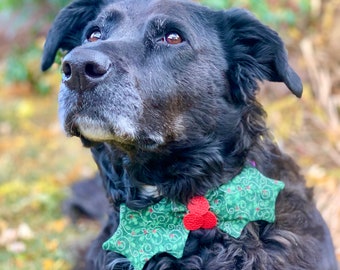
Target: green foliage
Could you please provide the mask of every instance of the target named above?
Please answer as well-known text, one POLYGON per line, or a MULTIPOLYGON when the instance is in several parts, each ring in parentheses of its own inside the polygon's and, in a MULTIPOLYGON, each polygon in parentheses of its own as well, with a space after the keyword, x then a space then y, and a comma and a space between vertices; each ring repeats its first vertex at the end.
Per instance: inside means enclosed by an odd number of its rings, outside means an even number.
POLYGON ((2 0, 0 3, 0 17, 7 18, 9 22, 11 17, 16 19, 13 21, 12 30, 14 36, 18 31, 26 33, 23 39, 28 41, 28 46, 18 43, 14 44, 5 60, 5 66, 0 75, 4 78, 6 84, 26 83, 32 89, 41 94, 46 94, 50 92, 52 87, 49 83, 47 83, 44 75, 40 71, 40 63, 42 52, 42 44, 38 39, 40 38, 39 34, 45 26, 50 24, 54 17, 61 8, 69 3, 71 0, 49 0, 45 1, 41 0, 2 0), (27 28, 26 23, 30 21, 39 14, 32 27, 27 28), (43 13, 36 12, 39 10, 49 10, 49 12, 43 13))
POLYGON ((13 10, 20 9, 24 6, 33 6, 37 7, 42 4, 48 4, 50 7, 55 8, 60 8, 66 5, 66 4, 71 1, 65 0, 49 0, 45 1, 41 0, 1 0, 0 5, 0 11, 5 10, 13 10))
POLYGON ((217 9, 220 9, 234 7, 241 7, 249 9, 252 12, 256 14, 261 21, 274 27, 277 28, 281 25, 293 25, 298 23, 298 21, 307 17, 309 13, 310 7, 310 0, 295 0, 297 1, 289 0, 272 1, 270 0, 221 0, 201 0, 202 3, 217 9))
POLYGON ((40 60, 42 51, 37 45, 33 45, 23 51, 19 50, 12 54, 8 57, 4 74, 5 82, 6 83, 10 84, 14 82, 23 82, 27 83, 40 94, 44 94, 49 93, 50 87, 45 81, 40 71, 40 60))

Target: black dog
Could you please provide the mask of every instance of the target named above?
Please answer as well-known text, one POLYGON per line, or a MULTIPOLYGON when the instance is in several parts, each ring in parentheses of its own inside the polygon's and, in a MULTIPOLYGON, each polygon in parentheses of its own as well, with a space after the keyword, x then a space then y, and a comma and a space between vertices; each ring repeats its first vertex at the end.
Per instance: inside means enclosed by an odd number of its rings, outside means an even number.
POLYGON ((268 133, 264 120, 265 113, 255 97, 259 81, 266 80, 285 83, 292 93, 299 97, 303 94, 301 81, 289 65, 283 43, 276 33, 262 24, 245 10, 214 11, 191 2, 160 0, 76 0, 59 13, 47 37, 42 64, 43 71, 50 67, 59 48, 69 51, 62 63, 63 76, 59 99, 61 120, 68 135, 79 136, 85 146, 90 147, 100 170, 107 193, 113 207, 108 223, 89 251, 87 261, 88 269, 204 269, 209 270, 220 269, 287 270, 298 269, 318 270, 337 269, 330 233, 313 202, 312 191, 305 187, 305 182, 293 160, 281 152, 268 133), (253 192, 254 186, 265 183, 269 186, 253 192), (262 211, 265 204, 271 205, 267 213, 262 211), (131 228, 124 228, 137 217, 131 228), (257 175, 255 179, 248 179, 248 174, 257 175), (234 206, 227 204, 235 198, 234 206), (142 252, 152 254, 147 258, 142 252), (185 236, 178 236, 176 229, 185 236), (240 180, 248 182, 242 186, 240 180), (230 216, 237 212, 236 218, 230 216))

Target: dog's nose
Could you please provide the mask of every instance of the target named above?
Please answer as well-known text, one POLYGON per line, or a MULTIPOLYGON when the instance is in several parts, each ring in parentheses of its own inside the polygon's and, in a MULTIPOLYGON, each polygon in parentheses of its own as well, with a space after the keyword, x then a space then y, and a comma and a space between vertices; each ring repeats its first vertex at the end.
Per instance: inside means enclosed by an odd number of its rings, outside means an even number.
POLYGON ((93 88, 105 78, 111 66, 111 62, 106 55, 98 51, 87 49, 76 48, 66 55, 62 63, 63 81, 70 89, 75 90, 85 90, 93 88))

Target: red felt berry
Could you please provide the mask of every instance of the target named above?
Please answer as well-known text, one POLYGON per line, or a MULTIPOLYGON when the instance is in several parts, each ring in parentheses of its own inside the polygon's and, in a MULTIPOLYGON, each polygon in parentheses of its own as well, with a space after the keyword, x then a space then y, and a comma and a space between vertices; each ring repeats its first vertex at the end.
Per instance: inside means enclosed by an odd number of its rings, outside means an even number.
POLYGON ((214 228, 217 224, 217 218, 215 214, 213 212, 209 211, 207 213, 202 216, 203 221, 202 228, 205 229, 210 229, 214 228))
POLYGON ((189 213, 185 215, 183 219, 183 223, 186 229, 191 231, 193 230, 197 230, 202 227, 203 223, 203 219, 202 216, 193 213, 189 213))
POLYGON ((194 196, 189 202, 187 207, 190 212, 199 215, 203 215, 209 211, 210 206, 208 200, 203 196, 194 196))

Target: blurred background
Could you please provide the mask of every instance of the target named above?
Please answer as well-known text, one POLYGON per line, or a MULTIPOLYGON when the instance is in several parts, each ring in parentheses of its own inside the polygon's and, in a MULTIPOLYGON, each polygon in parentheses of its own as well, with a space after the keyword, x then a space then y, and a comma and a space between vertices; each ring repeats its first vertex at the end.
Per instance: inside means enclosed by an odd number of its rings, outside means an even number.
MULTIPOLYGON (((57 96, 60 79, 60 67, 56 64, 45 74, 40 73, 40 59, 45 36, 53 19, 60 8, 67 4, 67 0, 1 0, 0 5, 0 269, 54 269, 71 269, 75 256, 74 250, 84 248, 86 243, 96 235, 100 227, 99 223, 80 218, 74 225, 62 212, 63 201, 70 195, 70 186, 77 181, 92 176, 96 170, 89 151, 83 148, 77 139, 65 137, 60 128, 57 117, 57 96)), ((334 239, 338 259, 340 260, 340 45, 340 0, 202 0, 201 2, 214 8, 227 8, 233 6, 249 8, 262 21, 278 31, 286 43, 291 64, 304 81, 304 94, 300 100, 291 95, 283 84, 273 83, 263 83, 259 97, 268 113, 268 123, 281 147, 296 159, 305 175, 309 186, 315 186, 316 203, 329 226, 334 239)))

